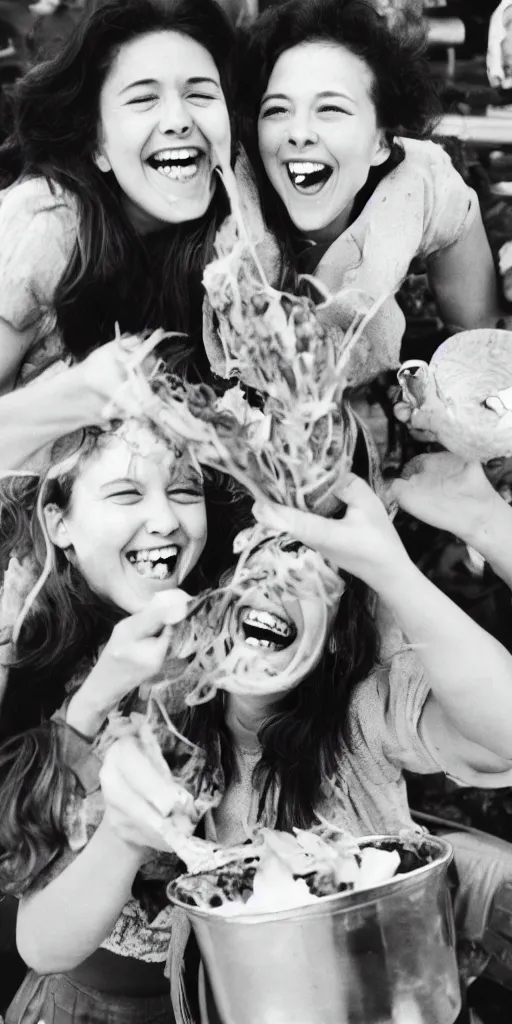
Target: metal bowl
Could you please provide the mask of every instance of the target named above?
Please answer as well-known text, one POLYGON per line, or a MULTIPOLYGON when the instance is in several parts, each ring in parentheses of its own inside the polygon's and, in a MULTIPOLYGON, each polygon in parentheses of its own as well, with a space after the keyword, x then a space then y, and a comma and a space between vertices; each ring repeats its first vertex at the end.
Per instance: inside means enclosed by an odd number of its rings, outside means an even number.
MULTIPOLYGON (((230 918, 185 904, 176 895, 179 878, 168 886, 169 899, 188 913, 210 980, 219 1013, 224 1024, 453 1024, 460 1010, 460 991, 455 952, 453 920, 446 873, 453 854, 449 843, 438 837, 418 836, 418 847, 433 856, 432 862, 364 891, 331 895, 302 908, 266 914, 242 914, 230 918)), ((361 845, 401 844, 398 836, 381 836, 362 839, 361 845)))

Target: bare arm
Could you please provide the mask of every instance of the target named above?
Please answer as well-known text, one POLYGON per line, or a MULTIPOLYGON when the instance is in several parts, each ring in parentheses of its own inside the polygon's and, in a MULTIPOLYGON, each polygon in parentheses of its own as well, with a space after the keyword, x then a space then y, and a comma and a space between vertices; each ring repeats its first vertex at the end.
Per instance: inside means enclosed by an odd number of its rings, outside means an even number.
MULTIPOLYGON (((30 384, 0 398, 0 470, 18 469, 39 449, 67 433, 92 425, 105 425, 105 409, 108 403, 115 400, 116 392, 126 384, 128 379, 127 369, 133 352, 128 340, 110 342, 94 351, 81 363, 48 377, 43 376, 30 384)), ((152 365, 151 355, 146 365, 152 365)))
POLYGON ((512 589, 512 507, 495 492, 495 501, 493 514, 486 522, 482 522, 474 532, 468 534, 467 542, 477 550, 489 563, 496 574, 512 589))
POLYGON ((469 463, 449 452, 419 455, 408 463, 401 478, 393 481, 389 489, 390 494, 406 512, 435 527, 452 533, 477 550, 489 563, 497 575, 512 588, 512 509, 493 488, 479 463, 469 463))
POLYGON ((72 431, 91 425, 100 423, 100 401, 82 386, 79 367, 73 367, 47 379, 43 378, 0 397, 0 471, 20 469, 27 460, 43 446, 72 431))
POLYGON ((480 211, 465 237, 431 257, 428 262, 429 281, 443 319, 452 332, 483 327, 494 327, 503 313, 499 304, 496 273, 490 248, 481 216, 480 211))
POLYGON ((190 816, 193 806, 191 795, 172 777, 170 770, 165 773, 150 760, 133 735, 116 741, 107 753, 100 775, 106 809, 103 820, 89 843, 70 865, 42 890, 21 900, 18 917, 17 938, 19 951, 24 960, 39 973, 55 973, 72 969, 93 953, 110 933, 130 897, 135 875, 152 850, 168 851, 173 848, 168 841, 170 818, 173 814, 178 838, 191 835, 194 827, 190 816))
POLYGON ((22 899, 19 906, 17 926, 17 944, 21 956, 29 966, 41 974, 56 973, 72 969, 93 953, 110 933, 131 893, 132 884, 145 855, 142 848, 130 845, 120 838, 104 819, 87 846, 65 870, 42 890, 22 899))
POLYGON ((478 770, 500 772, 512 767, 512 657, 501 644, 483 630, 425 577, 410 560, 379 499, 362 480, 354 476, 339 496, 349 506, 343 520, 328 520, 285 507, 255 505, 255 515, 265 525, 284 530, 319 551, 333 563, 364 580, 379 596, 390 609, 424 667, 432 692, 430 707, 438 709, 446 728, 437 745, 447 765, 453 763, 454 746, 459 760, 478 770))
POLYGON ((17 330, 0 317, 0 396, 7 394, 13 389, 17 375, 25 355, 33 341, 33 329, 22 331, 17 330))

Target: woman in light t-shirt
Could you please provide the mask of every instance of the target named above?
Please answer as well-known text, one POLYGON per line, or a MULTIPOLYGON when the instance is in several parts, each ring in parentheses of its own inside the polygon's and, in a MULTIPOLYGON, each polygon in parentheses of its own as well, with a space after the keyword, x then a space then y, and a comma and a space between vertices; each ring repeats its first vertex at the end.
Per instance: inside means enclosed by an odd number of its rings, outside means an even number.
POLYGON ((391 31, 371 6, 358 0, 289 0, 263 13, 248 33, 244 65, 245 144, 257 177, 263 214, 280 245, 280 257, 267 260, 269 275, 294 290, 299 274, 313 275, 319 286, 314 298, 322 299, 322 287, 336 297, 320 314, 325 323, 344 331, 357 311, 366 311, 376 299, 388 298, 373 317, 354 356, 353 381, 361 384, 398 365, 405 319, 395 297, 415 257, 426 261, 430 284, 445 323, 453 330, 495 325, 500 315, 495 270, 476 195, 464 182, 441 147, 428 140, 435 106, 421 46, 410 37, 391 31))

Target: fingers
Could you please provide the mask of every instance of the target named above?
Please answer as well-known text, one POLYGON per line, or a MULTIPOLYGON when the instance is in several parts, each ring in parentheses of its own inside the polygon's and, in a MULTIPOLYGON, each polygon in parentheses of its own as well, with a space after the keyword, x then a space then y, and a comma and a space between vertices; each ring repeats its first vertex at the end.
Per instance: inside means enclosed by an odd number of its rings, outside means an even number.
POLYGON ((309 547, 315 548, 320 545, 324 546, 328 543, 326 535, 326 528, 329 524, 329 520, 311 513, 306 513, 296 509, 269 503, 256 502, 253 508, 253 513, 258 522, 270 529, 289 534, 309 547))
MULTIPOLYGON (((258 522, 270 529, 288 533, 311 548, 325 548, 329 546, 329 540, 339 532, 340 520, 332 520, 323 516, 270 502, 266 503, 258 501, 253 505, 253 513, 258 522)), ((355 474, 348 474, 343 484, 339 484, 335 489, 336 496, 347 506, 363 508, 381 501, 366 482, 355 474)))
POLYGON ((398 401, 393 408, 393 414, 396 419, 400 422, 406 424, 410 422, 412 411, 413 411, 409 403, 402 401, 398 401))
POLYGON ((149 805, 160 815, 165 817, 174 812, 182 814, 190 814, 194 811, 192 796, 172 776, 169 769, 168 776, 163 775, 143 751, 135 737, 131 736, 118 739, 108 751, 100 775, 101 783, 107 800, 130 814, 132 801, 149 805))
POLYGON ((161 814, 156 810, 144 799, 136 793, 132 789, 121 776, 111 777, 102 769, 100 776, 106 804, 106 812, 113 811, 116 830, 126 839, 138 846, 156 847, 155 837, 161 833, 164 820, 161 814))
POLYGON ((415 409, 411 408, 410 404, 404 401, 398 401, 393 408, 394 417, 400 422, 407 426, 411 435, 414 439, 424 443, 432 443, 437 441, 436 435, 426 427, 427 421, 425 415, 421 409, 415 409))
POLYGON ((191 598, 185 591, 179 588, 175 588, 168 591, 163 591, 155 594, 147 606, 141 611, 130 617, 130 635, 132 639, 142 639, 146 637, 159 635, 165 627, 174 625, 181 621, 186 615, 188 606, 191 598))

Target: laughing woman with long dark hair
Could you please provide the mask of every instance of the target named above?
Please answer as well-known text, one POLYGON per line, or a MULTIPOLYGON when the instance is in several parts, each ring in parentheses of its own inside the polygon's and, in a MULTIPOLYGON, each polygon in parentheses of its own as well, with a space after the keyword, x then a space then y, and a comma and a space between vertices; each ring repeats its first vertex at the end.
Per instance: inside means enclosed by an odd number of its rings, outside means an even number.
POLYGON ((196 376, 206 376, 209 367, 201 344, 202 272, 213 254, 214 235, 228 208, 215 171, 216 162, 232 159, 231 106, 234 71, 234 36, 228 20, 214 0, 107 0, 90 13, 56 57, 33 68, 15 87, 12 132, 0 150, 0 363, 0 423, 7 466, 20 464, 29 452, 69 430, 101 423, 105 403, 126 376, 110 343, 118 329, 129 334, 160 327, 184 334, 173 338, 165 353, 173 366, 196 376), (7 393, 57 359, 77 364, 69 374, 38 383, 32 397, 7 393), (100 358, 84 358, 100 346, 106 346, 100 358), (20 441, 16 429, 26 432, 20 441))

